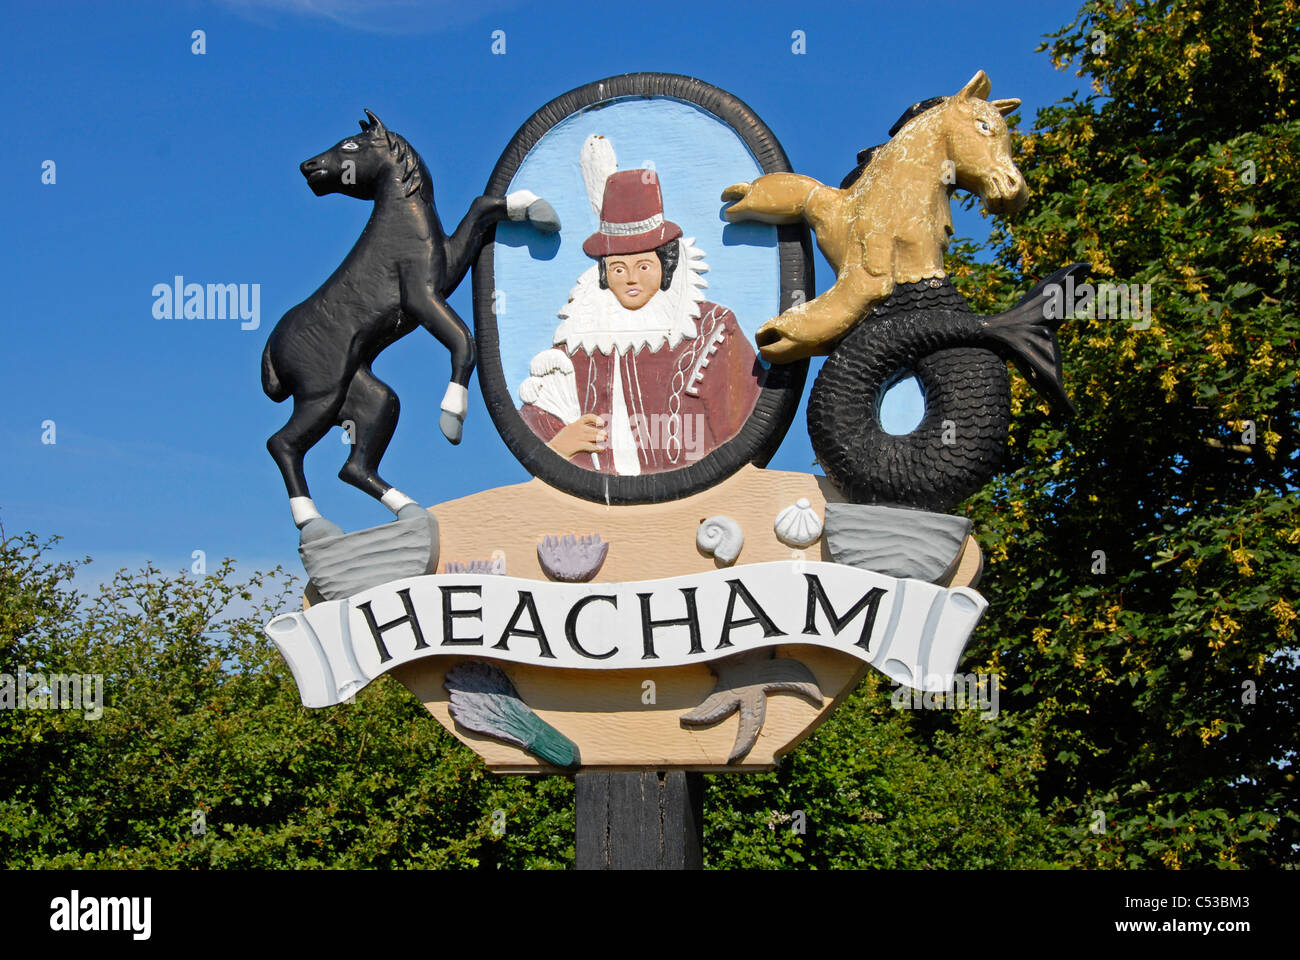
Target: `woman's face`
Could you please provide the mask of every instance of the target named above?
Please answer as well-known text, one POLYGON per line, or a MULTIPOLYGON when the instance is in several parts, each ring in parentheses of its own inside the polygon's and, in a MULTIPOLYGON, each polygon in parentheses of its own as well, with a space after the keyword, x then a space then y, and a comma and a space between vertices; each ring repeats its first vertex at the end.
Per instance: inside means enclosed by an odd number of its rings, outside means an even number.
POLYGON ((635 310, 643 306, 659 291, 662 280, 662 269, 657 253, 649 252, 607 257, 605 261, 607 280, 610 289, 623 308, 635 310))

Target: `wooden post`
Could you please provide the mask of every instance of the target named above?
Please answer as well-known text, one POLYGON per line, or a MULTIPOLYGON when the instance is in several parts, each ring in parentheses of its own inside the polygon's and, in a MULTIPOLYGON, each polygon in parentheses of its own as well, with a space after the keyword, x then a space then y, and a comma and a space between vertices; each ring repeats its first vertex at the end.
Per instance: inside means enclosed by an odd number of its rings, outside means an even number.
POLYGON ((673 771, 604 772, 598 770, 576 774, 576 868, 582 870, 617 869, 666 870, 702 869, 703 774, 673 771))

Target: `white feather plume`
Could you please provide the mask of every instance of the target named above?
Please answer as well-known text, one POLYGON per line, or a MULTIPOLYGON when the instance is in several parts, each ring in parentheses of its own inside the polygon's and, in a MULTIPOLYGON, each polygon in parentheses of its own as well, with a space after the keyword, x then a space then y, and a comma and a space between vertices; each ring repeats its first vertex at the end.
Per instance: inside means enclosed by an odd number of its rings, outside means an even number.
POLYGON ((613 146, 603 135, 593 134, 586 139, 580 151, 580 165, 589 201, 598 220, 600 216, 605 186, 608 177, 618 171, 618 163, 613 146))

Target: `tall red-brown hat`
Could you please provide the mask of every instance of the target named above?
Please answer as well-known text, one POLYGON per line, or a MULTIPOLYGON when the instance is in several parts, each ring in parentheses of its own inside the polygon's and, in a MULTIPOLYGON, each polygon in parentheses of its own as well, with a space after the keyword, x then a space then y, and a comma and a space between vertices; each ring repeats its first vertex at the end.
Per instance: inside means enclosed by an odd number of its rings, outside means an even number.
POLYGON ((583 243, 583 251, 592 258, 649 251, 681 236, 683 232, 678 225, 664 218, 661 192, 656 171, 649 169, 618 171, 607 178, 603 195, 599 230, 583 243))

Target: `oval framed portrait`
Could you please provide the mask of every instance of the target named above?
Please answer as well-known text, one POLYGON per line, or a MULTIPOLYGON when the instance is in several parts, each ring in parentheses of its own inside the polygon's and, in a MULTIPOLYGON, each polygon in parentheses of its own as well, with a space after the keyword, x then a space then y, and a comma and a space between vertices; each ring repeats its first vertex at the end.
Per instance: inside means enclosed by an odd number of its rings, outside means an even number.
POLYGON ((485 194, 498 197, 527 190, 552 206, 562 224, 559 233, 544 234, 525 222, 500 222, 474 265, 473 292, 480 384, 493 421, 511 451, 532 475, 576 497, 611 504, 654 503, 690 496, 722 481, 749 462, 762 467, 776 451, 798 408, 808 363, 769 365, 757 355, 753 335, 766 320, 814 295, 810 239, 806 227, 725 222, 720 194, 727 186, 791 168, 777 139, 747 105, 724 90, 685 76, 645 73, 613 77, 578 88, 544 105, 518 130, 494 169, 485 194))

